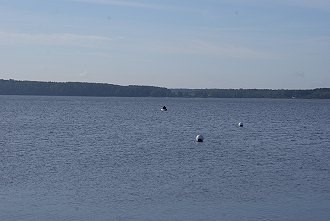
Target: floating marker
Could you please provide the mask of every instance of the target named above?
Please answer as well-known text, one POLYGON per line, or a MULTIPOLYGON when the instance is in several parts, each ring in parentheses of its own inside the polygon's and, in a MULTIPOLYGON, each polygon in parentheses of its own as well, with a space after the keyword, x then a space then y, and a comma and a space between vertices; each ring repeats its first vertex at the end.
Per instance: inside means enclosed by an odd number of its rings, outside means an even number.
POLYGON ((164 107, 160 109, 163 111, 167 111, 167 110, 166 106, 162 106, 164 107))
POLYGON ((204 139, 202 135, 197 135, 196 138, 196 142, 203 142, 204 139))
POLYGON ((238 125, 239 127, 243 127, 243 123, 241 122, 239 122, 238 125))

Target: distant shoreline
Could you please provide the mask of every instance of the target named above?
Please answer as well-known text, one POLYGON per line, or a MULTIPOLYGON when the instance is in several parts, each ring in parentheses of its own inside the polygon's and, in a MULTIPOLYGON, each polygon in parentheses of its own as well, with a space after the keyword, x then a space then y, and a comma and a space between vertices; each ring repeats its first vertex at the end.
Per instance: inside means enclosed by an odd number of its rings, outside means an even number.
POLYGON ((302 89, 297 90, 287 89, 170 89, 163 87, 147 86, 133 85, 125 86, 102 83, 68 82, 54 82, 32 81, 23 81, 10 79, 8 80, 0 79, 0 95, 29 95, 52 96, 79 96, 102 97, 172 97, 195 98, 268 98, 291 99, 330 99, 330 88, 302 89))

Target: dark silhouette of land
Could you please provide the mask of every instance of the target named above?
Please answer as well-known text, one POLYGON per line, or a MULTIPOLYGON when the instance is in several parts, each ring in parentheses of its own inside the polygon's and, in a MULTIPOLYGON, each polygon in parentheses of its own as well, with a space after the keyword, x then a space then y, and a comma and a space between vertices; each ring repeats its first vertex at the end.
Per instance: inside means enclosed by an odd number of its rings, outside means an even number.
POLYGON ((286 98, 309 99, 330 99, 330 88, 322 88, 302 90, 296 90, 280 89, 276 90, 270 89, 170 89, 162 87, 132 85, 126 86, 116 85, 112 84, 98 83, 66 82, 48 82, 32 81, 6 80, 0 79, 0 95, 29 95, 52 96, 87 96, 110 97, 176 97, 199 98, 286 98))

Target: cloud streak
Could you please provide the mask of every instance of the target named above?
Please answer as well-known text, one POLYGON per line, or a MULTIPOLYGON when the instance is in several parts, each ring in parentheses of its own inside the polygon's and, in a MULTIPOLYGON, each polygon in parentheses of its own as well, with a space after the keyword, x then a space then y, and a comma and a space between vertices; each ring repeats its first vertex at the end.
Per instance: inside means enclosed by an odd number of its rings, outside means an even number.
POLYGON ((116 6, 127 7, 136 8, 153 9, 157 9, 159 10, 165 9, 169 8, 161 5, 152 4, 148 3, 144 3, 139 1, 129 0, 131 1, 123 0, 72 0, 70 1, 77 2, 87 3, 96 4, 111 5, 116 6))
POLYGON ((0 31, 0 44, 7 44, 5 45, 13 44, 17 45, 18 44, 24 44, 45 45, 49 45, 82 46, 91 46, 105 43, 111 41, 112 39, 108 37, 93 35, 82 35, 67 33, 54 33, 50 34, 36 33, 32 33, 10 32, 0 31))
POLYGON ((310 8, 320 9, 329 10, 330 8, 330 1, 328 0, 312 0, 314 1, 308 0, 288 0, 287 3, 296 6, 310 8))
POLYGON ((271 59, 276 58, 276 56, 256 49, 245 47, 230 45, 223 45, 213 42, 201 40, 193 40, 184 42, 178 44, 164 45, 153 47, 155 51, 156 49, 160 53, 177 54, 181 54, 203 56, 211 56, 224 58, 245 59, 271 59))
POLYGON ((230 1, 225 0, 225 2, 237 5, 246 5, 244 6, 251 5, 258 6, 258 5, 279 6, 289 6, 294 7, 309 8, 313 9, 330 10, 330 1, 328 0, 248 0, 250 1, 242 0, 228 0, 230 1))

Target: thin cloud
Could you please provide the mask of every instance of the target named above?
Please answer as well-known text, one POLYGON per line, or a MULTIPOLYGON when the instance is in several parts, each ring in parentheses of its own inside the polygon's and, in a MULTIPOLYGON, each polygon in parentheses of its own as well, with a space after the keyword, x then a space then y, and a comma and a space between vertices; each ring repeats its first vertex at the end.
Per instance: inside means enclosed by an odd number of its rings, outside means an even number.
POLYGON ((162 5, 157 5, 153 4, 145 3, 138 1, 116 0, 72 0, 70 1, 79 2, 95 4, 112 5, 116 6, 129 7, 136 8, 155 9, 165 9, 169 8, 162 5))
MULTIPOLYGON (((220 4, 226 5, 230 5, 230 6, 242 8, 252 6, 258 8, 256 7, 266 6, 270 8, 283 7, 296 7, 313 9, 320 10, 330 10, 330 1, 328 0, 247 0, 222 0, 220 4)), ((216 2, 215 0, 212 2, 216 2)), ((237 10, 235 13, 238 12, 237 10)))
POLYGON ((179 54, 199 55, 204 56, 204 55, 211 56, 226 58, 243 59, 272 59, 277 57, 274 55, 254 49, 245 47, 230 45, 223 45, 216 43, 208 41, 200 40, 194 40, 190 41, 183 42, 179 44, 163 45, 160 47, 152 47, 160 53, 179 54))
POLYGON ((328 0, 312 0, 314 1, 308 0, 288 0, 287 3, 295 6, 311 8, 327 10, 330 10, 330 1, 328 0))
POLYGON ((250 59, 265 59, 273 57, 270 54, 259 51, 258 50, 240 46, 228 45, 225 46, 205 41, 193 41, 190 46, 190 47, 194 52, 202 54, 209 54, 218 56, 235 58, 250 59))
POLYGON ((308 8, 322 10, 330 10, 330 1, 328 0, 252 0, 248 1, 244 0, 231 0, 227 2, 230 3, 240 5, 252 5, 256 6, 260 5, 277 6, 288 6, 295 7, 308 8))
POLYGON ((54 33, 52 34, 34 33, 7 32, 0 31, 0 44, 7 44, 5 45, 12 44, 26 44, 49 45, 61 45, 84 46, 91 46, 111 41, 112 39, 107 37, 94 35, 81 35, 69 33, 54 33))

